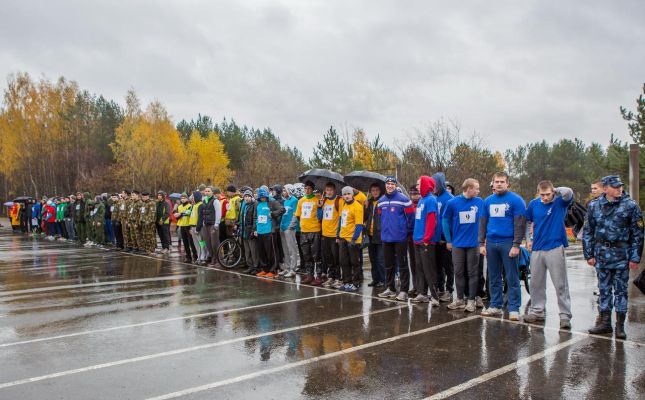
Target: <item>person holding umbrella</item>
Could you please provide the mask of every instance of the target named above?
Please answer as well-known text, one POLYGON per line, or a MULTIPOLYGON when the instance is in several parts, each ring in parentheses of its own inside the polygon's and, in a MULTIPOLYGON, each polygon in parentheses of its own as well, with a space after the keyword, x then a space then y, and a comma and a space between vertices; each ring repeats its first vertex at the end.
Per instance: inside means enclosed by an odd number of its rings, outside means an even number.
POLYGON ((305 276, 301 283, 304 284, 321 285, 322 281, 320 278, 321 271, 320 262, 320 255, 321 227, 322 209, 319 214, 318 200, 314 194, 315 184, 309 180, 305 182, 305 194, 298 202, 296 210, 296 216, 300 222, 301 232, 301 248, 303 253, 305 268, 305 276))
POLYGON ((335 185, 329 181, 325 187, 325 196, 319 200, 318 206, 322 211, 322 258, 324 266, 324 270, 327 274, 328 279, 322 284, 325 287, 330 287, 334 281, 340 282, 339 251, 339 246, 336 239, 341 210, 344 205, 343 198, 337 195, 335 185))
POLYGON ((410 199, 397 190, 397 179, 393 176, 387 176, 385 185, 386 193, 378 200, 378 209, 381 219, 381 238, 383 245, 386 276, 386 290, 377 295, 382 298, 395 298, 400 301, 407 301, 410 281, 410 274, 406 261, 408 231, 414 220, 414 210, 410 199), (400 291, 397 295, 395 284, 395 266, 399 265, 400 281, 400 291))
POLYGON ((385 274, 384 267, 383 246, 381 240, 381 219, 378 210, 378 201, 382 195, 381 185, 378 183, 373 183, 369 189, 370 193, 370 198, 367 205, 365 220, 365 231, 369 240, 368 250, 371 266, 372 281, 367 285, 371 287, 382 288, 385 284, 385 274))

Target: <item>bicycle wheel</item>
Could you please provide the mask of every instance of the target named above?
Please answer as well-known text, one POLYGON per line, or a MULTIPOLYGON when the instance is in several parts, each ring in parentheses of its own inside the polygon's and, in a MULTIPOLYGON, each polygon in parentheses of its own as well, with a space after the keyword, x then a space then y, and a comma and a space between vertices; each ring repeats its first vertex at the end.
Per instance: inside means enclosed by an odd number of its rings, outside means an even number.
POLYGON ((233 268, 240 264, 242 257, 242 251, 241 247, 237 241, 233 239, 228 239, 223 241, 218 248, 218 255, 217 255, 219 262, 223 267, 228 268, 233 268))

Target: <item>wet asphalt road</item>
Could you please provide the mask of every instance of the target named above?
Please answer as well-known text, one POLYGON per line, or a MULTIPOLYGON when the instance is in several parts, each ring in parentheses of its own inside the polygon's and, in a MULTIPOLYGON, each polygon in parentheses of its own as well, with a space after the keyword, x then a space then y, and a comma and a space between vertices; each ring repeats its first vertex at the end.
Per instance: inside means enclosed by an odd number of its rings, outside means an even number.
MULTIPOLYGON (((616 341, 609 337, 591 337, 585 333, 595 319, 594 272, 584 264, 575 245, 568 253, 573 315, 573 332, 560 331, 553 289, 548 289, 548 318, 544 325, 529 326, 502 318, 487 318, 458 311, 381 300, 373 297, 372 289, 365 286, 358 295, 274 280, 270 281, 238 274, 238 270, 222 271, 182 264, 176 254, 160 258, 139 256, 16 235, 0 230, 0 399, 147 399, 151 398, 222 399, 417 399, 449 397, 463 399, 558 399, 642 399, 645 392, 645 297, 631 288, 626 341, 616 341)), ((523 289, 523 305, 529 299, 523 289)))

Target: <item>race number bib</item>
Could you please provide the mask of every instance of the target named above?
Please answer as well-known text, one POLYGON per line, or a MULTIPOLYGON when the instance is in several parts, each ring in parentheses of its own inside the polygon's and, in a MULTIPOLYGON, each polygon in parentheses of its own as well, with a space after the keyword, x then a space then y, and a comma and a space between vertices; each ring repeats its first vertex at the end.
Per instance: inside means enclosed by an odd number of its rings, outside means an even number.
POLYGON ((332 205, 325 205, 323 209, 323 219, 328 221, 333 219, 333 212, 334 206, 332 205))
POLYGON ((418 206, 415 211, 415 219, 420 221, 422 213, 424 208, 424 204, 422 204, 418 206))
POLYGON ((308 202, 302 204, 302 218, 303 218, 307 219, 312 217, 313 207, 314 207, 314 203, 308 202))
POLYGON ((80 211, 81 206, 79 205, 81 204, 77 205, 76 206, 76 210, 79 211, 80 211))
POLYGON ((505 217, 506 212, 508 207, 507 204, 491 204, 490 207, 489 211, 490 217, 505 217))
POLYGON ((265 215, 259 215, 257 220, 258 224, 266 224, 268 220, 268 217, 265 215))
POLYGON ((131 214, 134 212, 134 208, 131 208, 129 211, 130 215, 131 214))
POLYGON ((110 209, 111 212, 113 212, 115 208, 114 206, 111 206, 110 209))
POLYGON ((473 210, 469 211, 463 211, 459 212, 459 223, 462 224, 471 224, 476 222, 476 212, 473 210))
POLYGON ((96 214, 97 210, 96 209, 91 211, 91 216, 94 216, 96 214))
POLYGON ((125 204, 123 204, 120 206, 120 210, 123 211, 125 210, 125 204))
POLYGON ((341 214, 341 227, 346 227, 347 225, 348 210, 343 210, 341 214))
POLYGON ((146 207, 144 206, 145 207, 141 207, 140 210, 141 214, 145 214, 146 212, 146 207))

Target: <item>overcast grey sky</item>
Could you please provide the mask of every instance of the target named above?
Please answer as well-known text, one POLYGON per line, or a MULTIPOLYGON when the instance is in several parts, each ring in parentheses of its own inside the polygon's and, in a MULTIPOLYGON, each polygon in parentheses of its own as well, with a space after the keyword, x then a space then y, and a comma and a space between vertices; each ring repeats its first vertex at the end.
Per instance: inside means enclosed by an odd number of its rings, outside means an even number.
POLYGON ((300 148, 306 156, 330 125, 364 128, 371 136, 379 132, 388 144, 441 117, 459 120, 465 132, 478 131, 491 149, 500 150, 543 139, 554 141, 564 137, 607 143, 610 133, 627 140, 627 129, 618 112, 619 104, 632 108, 645 80, 645 1, 375 1, 65 1, 3 0, 0 29, 0 77, 19 71, 54 79, 62 75, 78 82, 80 86, 123 103, 126 90, 134 88, 144 103, 157 99, 165 105, 176 122, 203 113, 219 120, 225 116, 255 127, 271 127, 285 143, 300 148))

